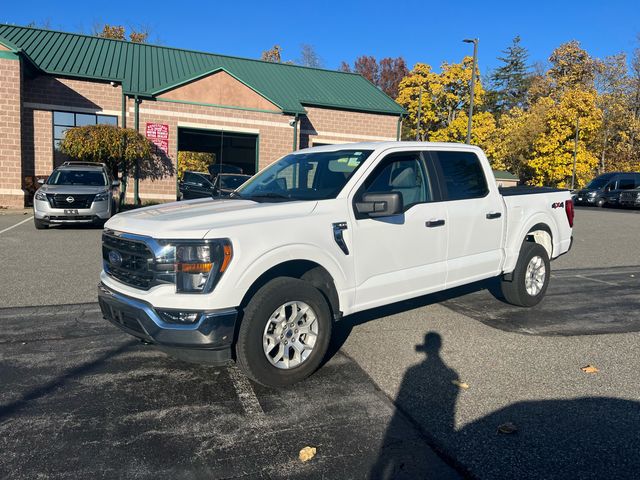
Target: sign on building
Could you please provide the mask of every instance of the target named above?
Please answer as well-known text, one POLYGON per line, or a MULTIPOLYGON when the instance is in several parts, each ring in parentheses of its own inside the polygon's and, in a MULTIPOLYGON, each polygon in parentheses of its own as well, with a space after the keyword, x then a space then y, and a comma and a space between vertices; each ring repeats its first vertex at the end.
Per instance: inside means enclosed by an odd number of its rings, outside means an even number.
POLYGON ((168 155, 169 149, 169 125, 165 124, 153 123, 146 123, 146 138, 150 140, 156 147, 160 151, 166 155, 168 155))

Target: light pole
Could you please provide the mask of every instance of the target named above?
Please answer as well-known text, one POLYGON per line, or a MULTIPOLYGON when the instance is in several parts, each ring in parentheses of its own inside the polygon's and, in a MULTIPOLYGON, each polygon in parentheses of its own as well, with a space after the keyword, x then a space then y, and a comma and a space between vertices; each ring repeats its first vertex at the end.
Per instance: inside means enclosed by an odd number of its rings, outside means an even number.
POLYGON ((473 54, 473 58, 472 73, 470 89, 470 101, 469 108, 468 123, 466 143, 470 145, 471 141, 472 119, 474 103, 474 94, 476 77, 477 57, 478 45, 479 39, 475 38, 473 39, 464 39, 463 42, 468 43, 473 43, 474 47, 473 54))

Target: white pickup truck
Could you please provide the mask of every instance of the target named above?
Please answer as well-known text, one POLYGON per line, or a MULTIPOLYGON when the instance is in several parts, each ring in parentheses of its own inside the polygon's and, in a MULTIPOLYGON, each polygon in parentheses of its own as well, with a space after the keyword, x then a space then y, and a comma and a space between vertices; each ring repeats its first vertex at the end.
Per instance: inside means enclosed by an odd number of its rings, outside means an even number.
POLYGON ((103 269, 98 297, 105 318, 123 330, 177 357, 193 361, 222 364, 234 358, 252 380, 271 386, 284 386, 305 378, 319 367, 329 344, 333 323, 346 315, 492 277, 500 277, 505 300, 518 306, 533 306, 543 298, 550 279, 550 260, 569 251, 572 241, 573 205, 568 190, 521 188, 498 190, 488 160, 480 149, 468 145, 409 142, 386 142, 324 146, 294 152, 265 168, 226 199, 204 199, 160 205, 119 214, 107 222, 103 236, 103 269))

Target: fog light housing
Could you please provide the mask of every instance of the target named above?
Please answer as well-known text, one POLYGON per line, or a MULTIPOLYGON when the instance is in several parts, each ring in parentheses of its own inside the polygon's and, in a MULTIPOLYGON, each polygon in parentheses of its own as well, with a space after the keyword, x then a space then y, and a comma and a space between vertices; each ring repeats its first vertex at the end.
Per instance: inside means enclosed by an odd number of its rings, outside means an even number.
POLYGON ((164 310, 158 310, 158 312, 163 321, 168 323, 179 324, 193 324, 197 322, 200 316, 200 312, 190 311, 164 310))

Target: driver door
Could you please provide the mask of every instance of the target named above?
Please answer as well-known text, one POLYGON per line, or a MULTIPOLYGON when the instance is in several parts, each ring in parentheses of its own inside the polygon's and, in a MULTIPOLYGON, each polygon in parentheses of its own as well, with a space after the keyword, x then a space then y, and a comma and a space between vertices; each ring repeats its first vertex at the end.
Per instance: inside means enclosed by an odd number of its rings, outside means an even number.
POLYGON ((364 193, 399 192, 403 199, 403 213, 386 217, 371 218, 354 213, 353 228, 353 249, 356 275, 356 309, 360 310, 414 297, 444 288, 447 273, 446 262, 448 231, 446 206, 440 200, 439 188, 432 166, 428 164, 420 151, 408 151, 389 154, 383 158, 365 179, 352 200, 356 203, 364 193))

